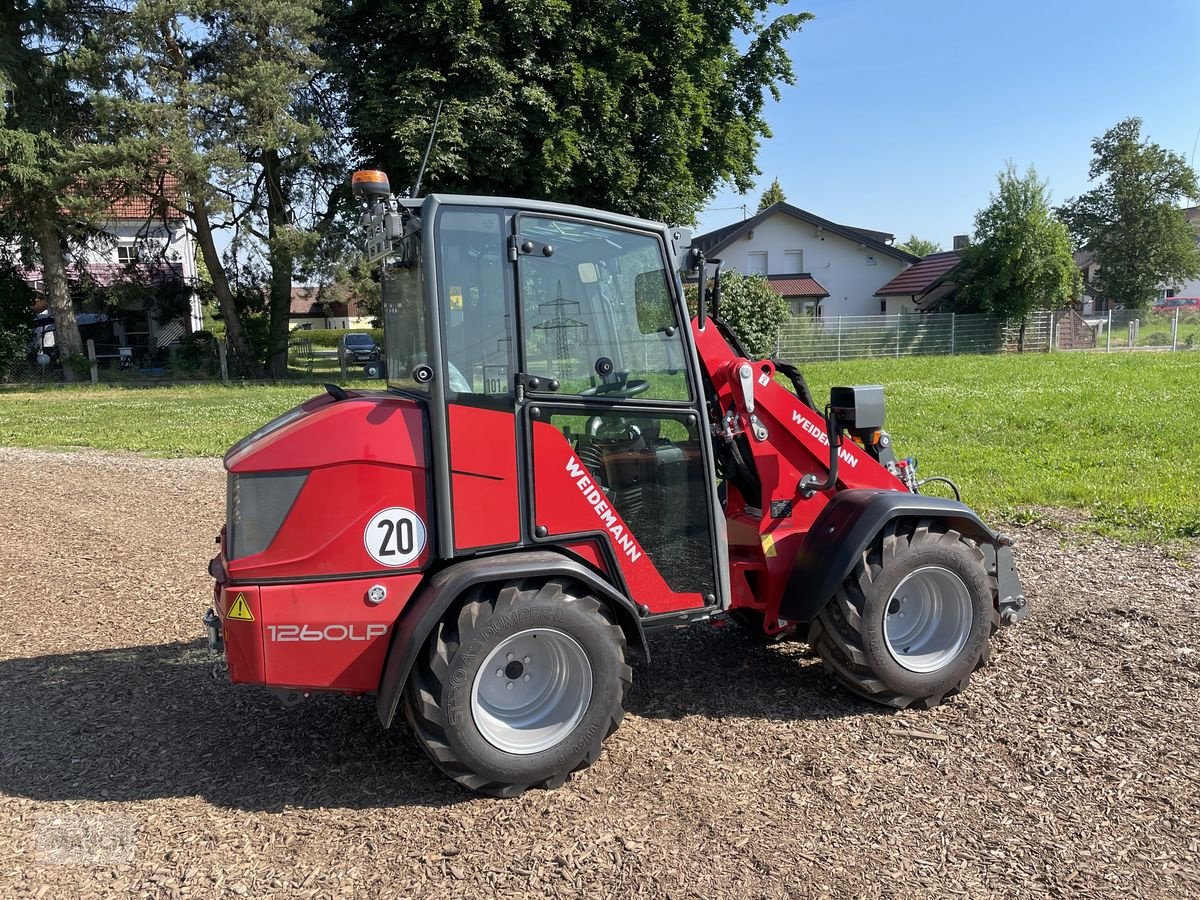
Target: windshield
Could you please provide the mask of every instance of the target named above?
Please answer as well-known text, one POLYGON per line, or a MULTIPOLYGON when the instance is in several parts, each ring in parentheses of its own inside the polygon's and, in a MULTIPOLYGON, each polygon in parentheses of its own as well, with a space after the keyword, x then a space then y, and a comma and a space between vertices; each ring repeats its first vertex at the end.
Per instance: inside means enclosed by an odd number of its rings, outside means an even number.
POLYGON ((349 334, 345 336, 345 342, 347 346, 372 346, 374 342, 370 335, 364 334, 349 334))
POLYGON ((520 279, 527 372, 560 380, 559 393, 656 400, 685 400, 689 398, 681 329, 671 295, 667 268, 661 240, 650 234, 574 221, 521 215, 518 243, 526 248, 520 257, 520 279))

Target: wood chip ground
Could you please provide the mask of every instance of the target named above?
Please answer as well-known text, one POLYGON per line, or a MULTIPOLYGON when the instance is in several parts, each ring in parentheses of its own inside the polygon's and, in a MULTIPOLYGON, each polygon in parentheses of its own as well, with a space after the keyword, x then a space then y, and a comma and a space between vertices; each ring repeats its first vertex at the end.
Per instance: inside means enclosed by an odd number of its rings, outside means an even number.
POLYGON ((288 710, 261 690, 234 687, 212 673, 199 620, 212 595, 205 567, 223 517, 224 484, 219 461, 0 449, 0 592, 6 619, 0 632, 0 897, 529 897, 1180 897, 1200 896, 1200 550, 1126 547, 1068 528, 1017 528, 1019 565, 1034 609, 1029 622, 999 634, 992 664, 976 675, 967 693, 930 712, 886 713, 838 690, 799 644, 761 647, 736 627, 704 624, 652 638, 653 662, 636 665, 628 716, 597 764, 559 789, 502 802, 467 795, 426 762, 404 727, 381 731, 371 701, 323 697, 288 710))

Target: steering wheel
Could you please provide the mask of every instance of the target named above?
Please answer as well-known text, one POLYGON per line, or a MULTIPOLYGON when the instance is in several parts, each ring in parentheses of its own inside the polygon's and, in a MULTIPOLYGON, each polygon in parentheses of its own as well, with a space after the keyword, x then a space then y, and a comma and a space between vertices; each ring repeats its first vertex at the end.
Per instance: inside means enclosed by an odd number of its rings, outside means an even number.
POLYGON ((650 382, 645 379, 631 379, 624 381, 606 382, 579 391, 578 396, 592 397, 596 396, 623 399, 633 397, 643 393, 650 388, 650 382))

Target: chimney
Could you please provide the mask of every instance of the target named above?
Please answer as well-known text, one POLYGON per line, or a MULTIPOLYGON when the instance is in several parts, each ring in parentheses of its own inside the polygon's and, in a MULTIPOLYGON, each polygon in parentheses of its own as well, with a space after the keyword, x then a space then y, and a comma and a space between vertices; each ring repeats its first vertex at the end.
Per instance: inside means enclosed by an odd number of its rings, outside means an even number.
POLYGON ((966 248, 969 244, 969 236, 964 234, 962 235, 955 235, 953 238, 953 250, 958 251, 966 248))

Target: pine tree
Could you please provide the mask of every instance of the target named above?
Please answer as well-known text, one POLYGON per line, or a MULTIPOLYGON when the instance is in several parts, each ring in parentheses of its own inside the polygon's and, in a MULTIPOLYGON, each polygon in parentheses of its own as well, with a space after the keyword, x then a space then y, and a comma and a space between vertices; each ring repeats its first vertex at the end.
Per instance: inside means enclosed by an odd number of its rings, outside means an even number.
POLYGON ((0 8, 0 179, 0 227, 24 259, 41 264, 45 301, 55 320, 55 337, 66 381, 76 380, 73 358, 82 356, 83 346, 72 303, 68 273, 71 251, 93 233, 112 198, 111 184, 105 183, 119 161, 110 154, 105 167, 97 162, 96 150, 105 137, 96 120, 91 100, 93 93, 109 85, 114 74, 113 59, 98 37, 120 13, 107 5, 78 0, 64 0, 58 3, 19 3, 0 8))
POLYGON ((785 202, 786 198, 783 190, 779 182, 778 178, 775 178, 770 185, 763 193, 760 198, 756 212, 760 213, 776 203, 785 202))

